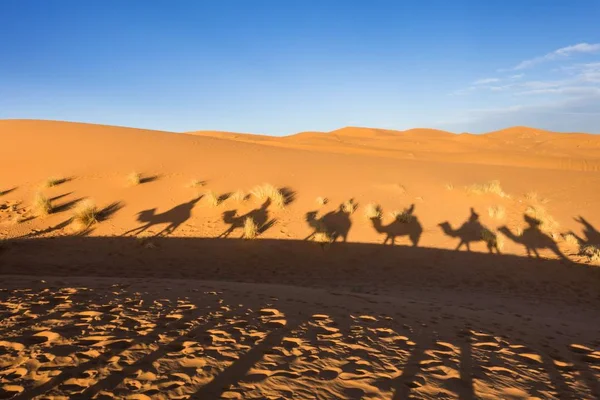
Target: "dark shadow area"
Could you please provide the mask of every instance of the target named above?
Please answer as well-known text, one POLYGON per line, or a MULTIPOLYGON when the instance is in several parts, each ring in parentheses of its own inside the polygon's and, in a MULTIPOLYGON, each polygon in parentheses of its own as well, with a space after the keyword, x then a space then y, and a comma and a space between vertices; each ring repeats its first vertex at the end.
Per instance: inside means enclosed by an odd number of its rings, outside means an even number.
MULTIPOLYGON (((271 200, 267 199, 259 208, 250 211, 242 215, 237 215, 237 210, 230 210, 223 212, 222 217, 224 223, 230 225, 230 227, 218 237, 221 238, 228 238, 236 229, 243 229, 246 219, 251 218, 257 228, 259 234, 263 233, 273 226, 276 221, 275 219, 269 220, 269 211, 268 209, 271 204, 271 200)), ((243 233, 241 237, 245 237, 243 233)))
POLYGON ((281 193, 284 199, 284 206, 291 205, 296 198, 296 192, 291 189, 292 188, 286 187, 282 187, 278 189, 281 193))
POLYGON ((48 200, 52 202, 71 195, 74 192, 69 192, 67 193, 66 193, 49 198, 48 200))
POLYGON ((414 247, 417 246, 423 231, 423 228, 414 212, 415 205, 413 203, 409 208, 405 209, 402 213, 395 216, 394 221, 386 225, 382 224, 381 217, 375 218, 371 218, 372 225, 376 232, 387 235, 386 236, 383 243, 384 245, 390 242, 390 245, 394 245, 397 237, 407 236, 414 247))
POLYGON ((224 193, 219 196, 218 197, 217 202, 218 200, 218 204, 220 204, 222 203, 231 197, 232 193, 230 192, 226 192, 228 193, 224 193))
POLYGON ((202 195, 185 203, 180 204, 162 213, 156 213, 156 208, 141 211, 137 215, 137 221, 144 224, 137 228, 127 231, 122 235, 132 234, 136 235, 142 233, 156 225, 168 224, 165 228, 158 232, 155 236, 166 235, 170 234, 191 217, 191 212, 194 206, 202 197, 202 195))
POLYGON ((512 232, 508 227, 504 226, 500 227, 498 230, 515 243, 523 245, 526 249, 528 257, 536 256, 536 258, 541 258, 537 250, 545 249, 549 249, 563 260, 567 260, 564 254, 560 251, 556 242, 551 237, 540 230, 541 222, 538 220, 525 214, 524 219, 528 226, 525 228, 520 236, 512 232))
POLYGON ((68 201, 56 206, 53 206, 52 211, 52 213, 58 213, 67 211, 71 209, 79 202, 85 199, 86 198, 80 197, 82 198, 77 198, 73 200, 68 201))
POLYGON ((156 181, 161 178, 160 177, 159 175, 154 175, 150 176, 145 176, 140 178, 139 183, 139 184, 143 184, 152 182, 156 181))
POLYGON ((339 237, 342 242, 346 242, 352 223, 350 218, 351 212, 345 211, 342 203, 336 211, 332 211, 319 218, 318 215, 318 211, 311 211, 306 213, 305 220, 309 226, 314 230, 305 240, 313 240, 317 234, 325 234, 331 242, 336 242, 339 237))
POLYGON ((97 217, 100 222, 110 219, 113 215, 121 209, 122 209, 124 205, 120 202, 114 202, 106 206, 98 211, 97 217))
POLYGON ((471 250, 469 244, 484 241, 490 253, 500 253, 498 247, 496 234, 482 224, 479 219, 479 214, 477 214, 473 208, 471 208, 468 220, 461 225, 458 229, 453 229, 451 225, 447 222, 442 222, 439 225, 446 236, 460 239, 458 246, 456 248, 457 251, 464 245, 469 253, 471 250))
POLYGON ((590 245, 600 247, 600 232, 590 223, 585 219, 580 216, 574 220, 583 225, 583 237, 581 237, 572 232, 569 232, 576 237, 581 247, 590 245))
POLYGON ((555 297, 567 300, 588 297, 591 303, 600 305, 597 289, 600 285, 600 268, 562 260, 546 259, 534 260, 513 255, 455 251, 443 249, 397 245, 393 246, 359 243, 338 243, 324 252, 317 244, 308 241, 260 239, 251 241, 235 239, 155 237, 151 239, 154 248, 144 248, 138 239, 131 237, 64 237, 5 240, 7 248, 0 259, 0 274, 16 274, 68 276, 112 276, 218 280, 288 284, 302 286, 336 287, 341 286, 377 287, 460 288, 466 290, 501 292, 508 287, 527 296, 555 297))
POLYGON ((51 184, 50 187, 53 187, 58 186, 71 181, 75 179, 75 177, 66 177, 58 179, 53 179, 51 184))
POLYGON ((0 190, 0 196, 3 196, 9 194, 13 192, 18 188, 16 187, 15 187, 8 189, 4 190, 0 190))

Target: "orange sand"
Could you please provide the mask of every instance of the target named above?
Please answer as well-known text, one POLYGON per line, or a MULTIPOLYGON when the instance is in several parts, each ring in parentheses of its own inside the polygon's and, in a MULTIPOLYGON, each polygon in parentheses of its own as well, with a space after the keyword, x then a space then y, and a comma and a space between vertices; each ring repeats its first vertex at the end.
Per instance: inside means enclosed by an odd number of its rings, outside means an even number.
POLYGON ((0 352, 0 397, 5 398, 260 398, 433 398, 600 398, 600 261, 581 253, 583 246, 600 246, 600 136, 579 133, 563 134, 521 127, 480 135, 456 134, 428 129, 401 131, 349 127, 327 133, 305 132, 285 137, 216 132, 176 133, 64 122, 12 120, 0 122, 0 352), (99 211, 97 222, 82 230, 71 218, 85 200, 94 202, 99 211), (266 183, 282 189, 284 208, 251 194, 253 187, 266 183), (37 216, 31 202, 39 191, 51 200, 55 210, 47 216, 37 216), (469 186, 498 180, 503 193, 478 193, 469 186), (246 218, 251 217, 259 228, 256 240, 242 240, 246 218), (368 203, 381 206, 381 219, 365 216, 368 203), (142 184, 132 186, 127 178, 133 170, 141 174, 142 184), (210 206, 208 190, 222 199, 218 206, 210 206), (64 182, 44 188, 48 177, 64 178, 64 182), (353 198, 354 213, 339 206, 353 198), (247 196, 243 201, 230 195, 239 189, 247 196), (391 211, 404 211, 406 215, 397 221, 391 211), (317 204, 317 197, 327 198, 327 205, 317 204))

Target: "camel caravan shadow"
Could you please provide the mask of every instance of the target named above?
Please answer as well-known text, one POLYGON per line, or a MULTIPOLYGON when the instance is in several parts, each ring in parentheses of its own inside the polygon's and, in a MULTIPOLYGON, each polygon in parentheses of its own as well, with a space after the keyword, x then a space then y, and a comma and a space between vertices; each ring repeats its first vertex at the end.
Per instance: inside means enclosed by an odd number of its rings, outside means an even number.
MULTIPOLYGON (((271 204, 271 200, 267 199, 259 208, 250 211, 242 215, 237 215, 237 210, 230 210, 223 212, 222 217, 224 223, 230 225, 228 229, 217 237, 220 238, 228 238, 236 229, 243 229, 247 221, 252 221, 257 230, 256 234, 262 234, 276 223, 276 219, 269 219, 269 211, 268 209, 271 204)), ((242 237, 243 239, 247 233, 242 233, 242 237)))
POLYGON ((423 227, 414 213, 415 206, 413 203, 409 208, 405 209, 402 213, 392 214, 394 220, 390 223, 386 225, 382 225, 382 220, 381 216, 370 218, 374 229, 377 233, 386 235, 383 244, 391 243, 389 245, 394 245, 397 237, 407 236, 412 244, 414 246, 418 246, 419 241, 423 231, 423 227))
POLYGON ((545 249, 549 249, 556 255, 563 260, 568 260, 566 256, 561 252, 557 244, 550 236, 540 230, 541 222, 537 219, 525 214, 524 219, 528 225, 519 236, 512 232, 508 227, 504 226, 500 227, 498 230, 515 243, 523 245, 526 248, 527 254, 531 258, 533 254, 537 258, 541 258, 537 250, 545 249))
POLYGON ((191 217, 191 213, 194 206, 202 197, 202 195, 185 203, 180 204, 162 213, 156 213, 156 208, 141 211, 137 215, 137 221, 144 224, 126 232, 122 235, 125 236, 129 234, 138 235, 157 225, 161 225, 166 224, 167 226, 154 235, 156 236, 167 235, 172 233, 180 226, 191 217))
POLYGON ((343 242, 347 242, 348 234, 352 225, 350 217, 355 206, 351 201, 350 206, 342 204, 335 211, 331 211, 321 217, 318 217, 318 211, 310 211, 305 214, 305 221, 314 231, 304 239, 306 240, 314 240, 320 242, 327 242, 331 243, 336 242, 338 238, 343 242))
POLYGON ((454 238, 459 238, 460 240, 455 250, 459 250, 464 245, 467 251, 471 252, 470 244, 484 241, 490 253, 500 254, 497 235, 492 231, 481 223, 478 215, 473 208, 471 208, 468 220, 461 225, 458 229, 453 229, 447 221, 439 224, 445 235, 454 238))

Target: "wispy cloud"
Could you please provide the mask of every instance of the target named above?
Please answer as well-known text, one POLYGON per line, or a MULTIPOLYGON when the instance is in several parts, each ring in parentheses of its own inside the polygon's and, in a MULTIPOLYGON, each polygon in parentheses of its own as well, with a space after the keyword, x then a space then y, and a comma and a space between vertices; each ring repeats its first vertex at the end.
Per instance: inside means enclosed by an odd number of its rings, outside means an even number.
POLYGON ((546 55, 523 61, 514 67, 513 70, 520 70, 529 68, 541 63, 553 60, 570 57, 571 55, 579 53, 588 53, 586 54, 600 52, 600 43, 592 44, 584 43, 577 44, 561 48, 546 54, 546 55))
POLYGON ((483 78, 485 79, 480 79, 473 82, 473 85, 479 85, 493 83, 498 82, 501 80, 497 78, 483 78))

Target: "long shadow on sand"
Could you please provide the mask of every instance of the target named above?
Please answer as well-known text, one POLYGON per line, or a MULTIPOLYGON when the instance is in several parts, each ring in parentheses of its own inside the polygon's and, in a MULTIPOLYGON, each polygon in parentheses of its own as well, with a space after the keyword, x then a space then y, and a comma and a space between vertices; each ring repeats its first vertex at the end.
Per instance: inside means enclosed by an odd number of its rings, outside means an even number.
POLYGON ((269 219, 269 211, 268 209, 271 203, 271 199, 267 199, 259 208, 250 211, 242 215, 237 215, 237 210, 230 210, 223 212, 222 218, 223 222, 230 225, 228 229, 219 236, 219 238, 228 238, 235 230, 243 228, 247 219, 251 219, 254 223, 258 230, 257 234, 262 234, 276 223, 275 219, 269 219))
POLYGON ((448 222, 443 222, 439 224, 442 230, 447 236, 460 239, 460 240, 456 248, 457 251, 464 245, 469 253, 471 251, 470 244, 474 242, 485 242, 490 253, 496 252, 498 255, 500 252, 498 245, 496 234, 482 224, 479 218, 479 214, 475 212, 474 208, 470 208, 470 217, 457 229, 453 229, 448 222))
POLYGON ((390 223, 386 225, 382 225, 381 217, 371 218, 371 221, 374 229, 377 233, 386 235, 383 244, 395 245, 396 238, 406 236, 408 237, 413 246, 417 246, 423 231, 423 228, 414 212, 415 205, 413 203, 412 205, 399 214, 394 216, 394 220, 390 223))
POLYGON ((540 258, 538 250, 545 249, 550 249, 555 255, 564 260, 568 260, 560 250, 556 242, 547 234, 540 230, 541 221, 526 214, 525 213, 524 219, 528 226, 523 231, 521 235, 517 235, 504 225, 498 229, 507 237, 514 242, 522 245, 526 248, 527 254, 530 257, 534 256, 540 258))
MULTIPOLYGON (((156 394, 157 387, 143 388, 138 384, 142 376, 163 374, 158 381, 161 390, 173 395, 182 390, 193 398, 223 398, 234 389, 241 394, 271 377, 311 385, 322 395, 339 384, 344 390, 335 394, 339 398, 362 398, 365 394, 358 385, 343 386, 348 378, 363 382, 365 368, 369 367, 372 385, 386 393, 386 398, 400 399, 418 395, 424 379, 434 382, 451 370, 458 375, 443 389, 459 398, 474 398, 473 363, 498 356, 497 347, 504 346, 502 357, 511 356, 510 365, 525 365, 509 344, 522 348, 519 341, 495 340, 498 334, 512 334, 500 325, 475 326, 450 344, 438 338, 437 326, 426 327, 413 320, 407 331, 402 327, 404 310, 382 302, 380 312, 394 312, 398 322, 364 310, 372 305, 368 292, 396 294, 416 289, 436 294, 448 289, 474 302, 477 294, 496 292, 503 296, 535 297, 595 309, 599 307, 600 270, 591 266, 554 260, 408 246, 383 246, 379 244, 339 243, 324 252, 312 242, 293 240, 257 240, 154 237, 154 248, 145 248, 133 237, 70 237, 9 240, 0 257, 0 275, 25 274, 54 280, 47 284, 37 279, 37 285, 49 285, 50 291, 32 287, 19 291, 0 290, 1 304, 19 304, 15 311, 3 311, 2 317, 19 329, 5 328, 11 338, 3 337, 3 346, 12 346, 5 359, 18 362, 25 353, 36 349, 43 364, 47 353, 79 361, 68 367, 51 365, 55 374, 44 383, 31 386, 13 398, 28 399, 48 393, 67 393, 69 398, 84 399, 106 392, 119 397, 134 393, 156 394), (212 281, 285 284, 328 289, 320 292, 345 305, 343 295, 364 298, 356 311, 335 306, 340 318, 321 313, 320 298, 297 300, 307 305, 300 311, 290 303, 269 296, 259 297, 260 304, 247 305, 237 291, 226 300, 213 291, 202 292, 200 281, 212 281), (64 292, 51 296, 60 283, 78 276, 123 278, 180 279, 181 296, 169 302, 167 292, 160 294, 159 301, 142 301, 142 292, 151 295, 146 289, 107 284, 107 293, 93 289, 76 297, 81 283, 64 287, 64 292), (30 310, 70 344, 62 347, 35 333, 41 330, 26 328, 37 320, 18 310, 30 310), (42 310, 33 307, 46 307, 48 315, 60 311, 60 324, 50 325, 42 310), (89 352, 96 341, 106 341, 106 345, 89 352), (198 305, 188 298, 199 291, 198 305), (114 360, 127 360, 117 366, 114 360)), ((577 389, 564 384, 549 353, 540 346, 525 349, 529 355, 539 350, 541 362, 527 379, 531 396, 543 397, 544 390, 554 389, 560 398, 577 397, 577 389)), ((574 360, 572 379, 579 379, 593 397, 597 393, 591 368, 593 356, 584 353, 591 361, 574 360)), ((477 379, 496 386, 495 373, 478 368, 477 379)), ((292 397, 293 392, 280 392, 283 397, 292 397)), ((247 294, 250 286, 238 286, 247 294)), ((28 380, 26 374, 14 380, 28 380)))
POLYGON ((162 213, 156 213, 156 208, 145 210, 138 212, 137 221, 144 224, 139 227, 128 231, 123 234, 124 236, 130 234, 140 234, 153 227, 153 226, 166 224, 167 226, 157 233, 155 236, 167 235, 173 233, 177 228, 191 217, 191 212, 196 203, 202 198, 202 195, 187 202, 178 205, 162 213))

